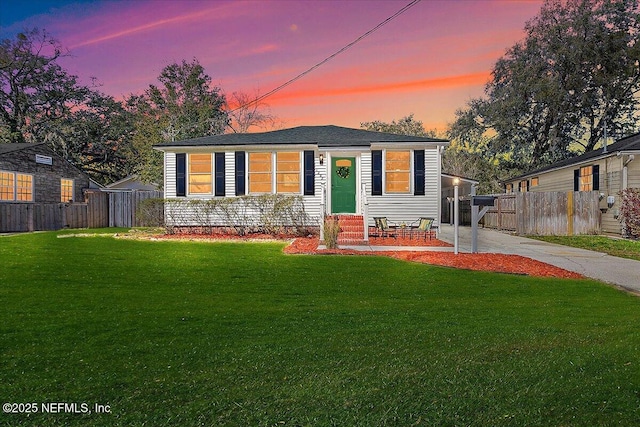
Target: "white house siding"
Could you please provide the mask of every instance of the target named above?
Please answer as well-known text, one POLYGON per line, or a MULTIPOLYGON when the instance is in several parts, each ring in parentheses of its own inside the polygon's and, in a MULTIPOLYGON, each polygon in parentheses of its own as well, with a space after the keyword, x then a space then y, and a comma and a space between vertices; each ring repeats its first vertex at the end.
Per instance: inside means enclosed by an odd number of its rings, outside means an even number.
MULTIPOLYGON (((165 198, 183 200, 185 204, 178 205, 169 203, 166 207, 167 211, 166 220, 168 225, 177 225, 177 221, 184 226, 198 226, 203 225, 201 216, 196 212, 197 208, 186 203, 191 200, 209 200, 219 198, 212 195, 197 195, 182 197, 176 197, 176 155, 172 152, 165 152, 165 198)), ((302 196, 306 214, 312 219, 314 224, 318 224, 321 214, 321 208, 320 204, 323 184, 326 180, 326 164, 321 166, 316 155, 315 160, 315 196, 302 196)), ((225 197, 236 197, 235 190, 235 151, 225 151, 225 197)), ((208 223, 220 226, 227 225, 221 216, 207 218, 208 223)))
POLYGON ((364 153, 362 157, 362 167, 368 196, 369 208, 368 206, 369 225, 374 226, 373 217, 385 216, 392 222, 408 224, 422 217, 433 217, 439 222, 440 177, 439 172, 439 148, 425 149, 425 196, 416 196, 412 194, 385 194, 378 196, 371 196, 371 153, 364 153))

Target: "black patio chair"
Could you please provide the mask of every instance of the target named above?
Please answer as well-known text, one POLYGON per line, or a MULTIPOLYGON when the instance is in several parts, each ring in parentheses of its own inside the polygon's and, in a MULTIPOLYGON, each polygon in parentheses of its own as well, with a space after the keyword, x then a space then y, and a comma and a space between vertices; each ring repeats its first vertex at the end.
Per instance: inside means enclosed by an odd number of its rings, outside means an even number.
POLYGON ((397 225, 390 225, 390 223, 386 217, 373 217, 376 225, 376 232, 375 236, 384 237, 397 237, 397 225))

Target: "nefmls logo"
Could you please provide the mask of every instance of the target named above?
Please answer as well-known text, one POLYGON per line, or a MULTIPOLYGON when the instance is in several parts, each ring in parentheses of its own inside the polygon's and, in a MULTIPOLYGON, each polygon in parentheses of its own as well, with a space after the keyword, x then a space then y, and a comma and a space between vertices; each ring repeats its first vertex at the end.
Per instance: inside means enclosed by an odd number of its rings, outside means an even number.
POLYGON ((77 414, 90 412, 89 405, 86 403, 73 403, 53 402, 48 403, 41 403, 41 409, 43 413, 77 413, 77 414))

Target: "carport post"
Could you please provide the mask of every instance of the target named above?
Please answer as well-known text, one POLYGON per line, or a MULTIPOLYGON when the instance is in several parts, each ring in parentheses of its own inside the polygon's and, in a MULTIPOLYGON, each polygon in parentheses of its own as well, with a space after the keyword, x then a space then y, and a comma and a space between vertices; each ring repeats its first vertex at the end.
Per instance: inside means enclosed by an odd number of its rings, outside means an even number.
POLYGON ((453 181, 454 185, 454 253, 456 256, 459 252, 459 184, 459 178, 455 177, 453 181))
MULTIPOLYGON (((472 244, 471 253, 477 253, 478 251, 477 245, 478 225, 479 217, 478 219, 479 207, 473 203, 471 203, 471 214, 472 236, 472 244)), ((473 198, 476 194, 476 188, 475 184, 471 184, 471 196, 473 202, 473 198)))

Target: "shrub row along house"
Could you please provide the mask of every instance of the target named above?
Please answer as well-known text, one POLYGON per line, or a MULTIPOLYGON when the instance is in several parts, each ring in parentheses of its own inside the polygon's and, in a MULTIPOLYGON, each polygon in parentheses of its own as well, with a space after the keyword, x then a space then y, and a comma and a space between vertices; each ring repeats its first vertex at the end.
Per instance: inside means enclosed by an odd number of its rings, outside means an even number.
MULTIPOLYGON (((294 128, 261 133, 217 135, 155 145, 156 149, 164 152, 164 186, 166 199, 209 200, 254 195, 274 194, 297 195, 301 197, 307 214, 319 221, 327 214, 364 215, 366 223, 373 226, 373 216, 384 216, 395 222, 414 221, 420 217, 433 217, 439 223, 440 201, 441 149, 448 144, 447 140, 384 133, 333 126, 304 126, 294 128)), ((201 226, 196 214, 189 216, 187 211, 187 226, 201 226)), ((188 211, 189 203, 180 207, 188 211)))
POLYGON ((601 231, 607 233, 621 234, 623 230, 619 220, 620 206, 620 191, 630 188, 640 188, 640 133, 620 139, 604 149, 588 152, 576 157, 564 160, 526 174, 514 177, 505 183, 505 189, 506 193, 523 192, 549 192, 592 191, 599 192, 601 217, 601 231))

